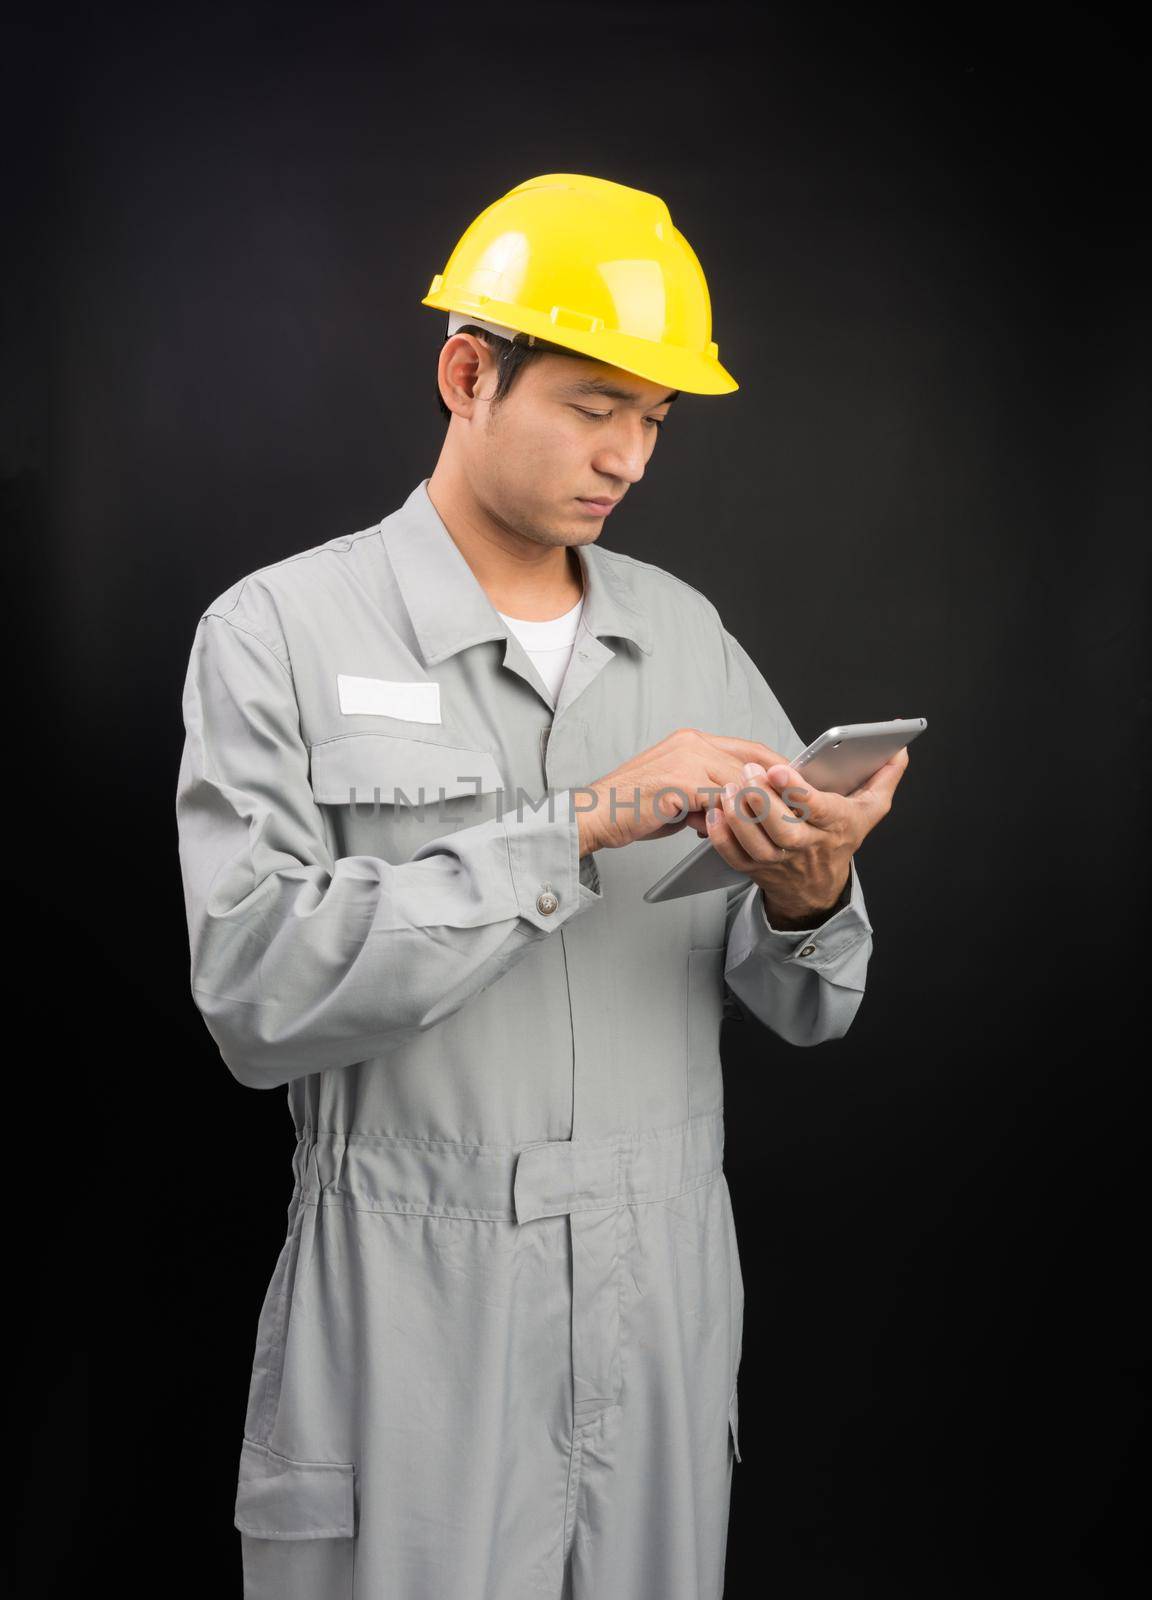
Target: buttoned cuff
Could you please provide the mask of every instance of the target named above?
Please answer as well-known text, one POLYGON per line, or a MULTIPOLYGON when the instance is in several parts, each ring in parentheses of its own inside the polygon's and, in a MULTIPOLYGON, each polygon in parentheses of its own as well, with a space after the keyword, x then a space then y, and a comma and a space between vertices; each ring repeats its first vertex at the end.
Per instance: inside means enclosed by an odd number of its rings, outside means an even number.
POLYGON ((513 881, 520 914, 532 927, 545 934, 553 931, 574 915, 604 899, 595 865, 585 871, 579 852, 578 814, 574 805, 574 791, 570 789, 546 793, 534 810, 526 799, 503 816, 513 881))
POLYGON ((847 903, 818 927, 810 930, 778 930, 773 928, 765 912, 762 894, 758 886, 752 885, 733 921, 729 934, 725 970, 727 974, 753 954, 786 965, 799 965, 825 971, 834 968, 872 932, 864 904, 862 890, 853 857, 850 867, 850 893, 847 903))

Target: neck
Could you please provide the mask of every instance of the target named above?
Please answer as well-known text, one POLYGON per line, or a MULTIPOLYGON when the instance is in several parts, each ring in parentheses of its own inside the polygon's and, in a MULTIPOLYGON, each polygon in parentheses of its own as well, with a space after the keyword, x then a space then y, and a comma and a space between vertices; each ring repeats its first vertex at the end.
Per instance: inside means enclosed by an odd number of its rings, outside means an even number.
POLYGON ((426 490, 438 515, 495 609, 519 620, 548 621, 573 609, 583 593, 583 572, 578 552, 574 547, 544 544, 524 537, 478 502, 465 484, 440 472, 439 466, 429 479, 426 490))

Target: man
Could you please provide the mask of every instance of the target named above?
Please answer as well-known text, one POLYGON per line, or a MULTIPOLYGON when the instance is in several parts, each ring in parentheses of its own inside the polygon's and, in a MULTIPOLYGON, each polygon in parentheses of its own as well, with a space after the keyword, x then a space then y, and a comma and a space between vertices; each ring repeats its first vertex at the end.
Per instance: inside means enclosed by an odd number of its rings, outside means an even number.
POLYGON ((382 523, 275 563, 230 586, 201 617, 188 667, 178 813, 195 999, 228 1067, 242 1084, 286 1088, 298 1138, 287 1234, 260 1312, 235 1504, 248 1600, 716 1600, 722 1591, 743 1324, 743 1286, 723 1159, 720 1017, 744 1015, 796 1045, 843 1036, 862 997, 871 934, 852 854, 889 805, 906 753, 849 799, 807 790, 786 764, 803 746, 767 683, 705 596, 667 572, 600 546, 605 510, 639 484, 679 392, 725 393, 700 265, 656 196, 565 173, 522 184, 473 223, 425 302, 451 314, 437 379, 449 423, 435 471, 382 523), (642 892, 684 852, 693 827, 747 876, 736 888, 648 904, 642 892), (560 617, 560 642, 532 635, 560 617))

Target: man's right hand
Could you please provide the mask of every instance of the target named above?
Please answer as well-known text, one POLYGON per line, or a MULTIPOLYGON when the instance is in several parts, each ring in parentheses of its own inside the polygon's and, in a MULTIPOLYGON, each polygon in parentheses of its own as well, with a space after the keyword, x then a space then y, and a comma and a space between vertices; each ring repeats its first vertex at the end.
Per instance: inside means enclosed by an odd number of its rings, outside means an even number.
MULTIPOLYGON (((601 848, 616 848, 636 841, 664 837, 689 825, 706 837, 706 808, 720 804, 719 794, 727 782, 753 787, 742 775, 743 764, 758 761, 765 769, 787 759, 783 754, 757 741, 681 728, 603 777, 578 791, 577 805, 590 808, 578 812, 581 857, 601 848), (668 821, 686 806, 690 809, 680 820, 668 821)), ((759 806, 755 795, 746 802, 755 810, 759 806)))

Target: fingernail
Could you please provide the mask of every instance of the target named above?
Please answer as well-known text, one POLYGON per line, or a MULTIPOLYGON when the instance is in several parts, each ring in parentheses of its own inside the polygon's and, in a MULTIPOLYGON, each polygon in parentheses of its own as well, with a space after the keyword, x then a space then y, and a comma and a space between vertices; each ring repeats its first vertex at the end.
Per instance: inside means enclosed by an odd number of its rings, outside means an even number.
POLYGON ((709 826, 714 826, 718 820, 719 816, 719 810, 715 807, 710 807, 707 812, 707 822, 709 826))
POLYGON ((737 793, 740 786, 734 782, 724 784, 723 793, 726 798, 731 798, 737 793))
POLYGON ((743 776, 748 779, 752 780, 766 776, 765 770, 762 766, 756 763, 748 763, 743 766, 743 776))

